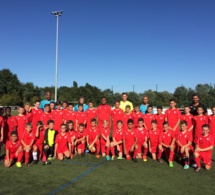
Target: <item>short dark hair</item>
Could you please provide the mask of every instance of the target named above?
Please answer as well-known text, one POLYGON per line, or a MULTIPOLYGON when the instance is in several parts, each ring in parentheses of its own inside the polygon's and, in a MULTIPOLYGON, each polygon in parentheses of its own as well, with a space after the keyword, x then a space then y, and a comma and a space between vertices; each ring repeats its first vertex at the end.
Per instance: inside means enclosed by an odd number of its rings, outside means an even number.
POLYGON ((115 100, 115 103, 120 103, 120 101, 119 100, 115 100))
POLYGON ((203 128, 207 128, 210 129, 210 126, 207 124, 203 124, 202 126, 202 130, 203 128))
POLYGON ((40 125, 44 125, 42 121, 37 121, 37 126, 40 125))
POLYGON ((62 102, 68 104, 68 101, 65 100, 62 102))
POLYGON ((67 129, 66 124, 62 124, 61 123, 60 128, 63 126, 65 126, 67 129))
POLYGON ((189 108, 191 107, 189 105, 185 105, 184 108, 188 107, 189 108))
POLYGON ((166 121, 163 122, 163 127, 164 125, 168 125, 170 124, 166 121))
POLYGON ((168 101, 170 102, 174 101, 176 104, 176 100, 173 98, 172 98, 168 101))
POLYGON ((11 107, 7 106, 6 108, 5 106, 5 110, 7 110, 7 109, 11 110, 11 107))
POLYGON ((123 95, 127 95, 126 91, 125 93, 124 91, 122 94, 123 97, 123 95))
POLYGON ((75 123, 71 120, 69 120, 65 123, 68 124, 66 125, 73 124, 75 123))
POLYGON ((14 135, 18 136, 17 132, 16 131, 12 131, 10 134, 10 136, 14 135))
POLYGON ((157 109, 159 109, 163 110, 163 107, 161 106, 157 106, 157 109))
POLYGON ((138 124, 140 122, 144 122, 144 119, 142 118, 138 118, 138 124))
POLYGON ((54 120, 48 120, 47 123, 48 126, 51 122, 52 123, 54 124, 54 120))
POLYGON ((30 126, 32 127, 32 123, 31 122, 27 122, 25 125, 25 127, 30 126))
POLYGON ((61 105, 61 102, 60 101, 56 101, 56 105, 61 105))
POLYGON ((126 108, 132 109, 131 108, 131 106, 130 105, 126 105, 125 109, 126 108))
POLYGON ((89 121, 92 123, 92 122, 96 122, 96 120, 97 119, 93 118, 89 121))
POLYGON ((147 110, 149 108, 153 108, 153 107, 150 103, 147 107, 147 110))
POLYGON ((128 119, 127 124, 131 123, 134 124, 134 120, 132 119, 128 119))
POLYGON ((89 100, 88 103, 90 103, 94 104, 93 100, 89 100))
POLYGON ((187 127, 187 124, 188 126, 187 121, 183 120, 180 122, 180 126, 181 125, 185 124, 187 127))
POLYGON ((152 120, 151 123, 157 124, 157 120, 152 120))
POLYGON ((80 122, 79 127, 85 127, 85 126, 82 122, 81 124, 80 122))
POLYGON ((44 108, 46 107, 50 107, 50 104, 46 104, 45 103, 44 108))
POLYGON ((192 95, 192 98, 196 96, 199 98, 199 95, 195 93, 195 94, 192 95))
POLYGON ((117 123, 117 124, 122 123, 123 123, 122 120, 118 120, 117 123))
POLYGON ((82 106, 83 108, 83 104, 79 103, 78 106, 78 107, 82 106))
POLYGON ((39 102, 40 104, 40 101, 39 100, 35 100, 35 103, 39 102))

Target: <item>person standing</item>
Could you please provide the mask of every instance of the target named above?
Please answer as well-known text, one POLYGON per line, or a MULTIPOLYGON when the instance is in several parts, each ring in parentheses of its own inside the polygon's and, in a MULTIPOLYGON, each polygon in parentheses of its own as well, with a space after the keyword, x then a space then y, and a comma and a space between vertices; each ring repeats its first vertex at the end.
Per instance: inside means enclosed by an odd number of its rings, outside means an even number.
POLYGON ((83 104, 83 111, 86 112, 86 110, 90 107, 88 105, 84 103, 85 101, 84 97, 82 95, 79 99, 79 100, 78 104, 74 107, 74 111, 78 111, 78 106, 79 104, 83 104))
POLYGON ((130 110, 133 111, 133 106, 132 102, 128 101, 127 98, 128 98, 127 93, 123 92, 125 93, 122 93, 122 100, 120 102, 120 109, 124 110, 122 111, 125 112, 126 106, 129 105, 130 106, 130 110))
MULTIPOLYGON (((143 98, 143 102, 140 106, 140 111, 143 113, 141 114, 146 114, 147 113, 147 109, 149 104, 149 100, 148 96, 144 95, 143 98)), ((154 112, 152 109, 152 114, 154 114, 154 112)))
POLYGON ((40 109, 44 110, 44 106, 47 104, 51 104, 50 103, 55 101, 51 99, 51 92, 47 91, 45 97, 45 99, 40 102, 40 107, 38 108, 42 108, 40 109))
POLYGON ((190 109, 190 113, 194 116, 198 115, 197 114, 197 107, 202 107, 204 111, 203 114, 206 115, 207 115, 207 110, 206 106, 202 103, 201 104, 200 99, 198 95, 199 94, 194 94, 192 97, 192 103, 189 105, 191 110, 190 109))

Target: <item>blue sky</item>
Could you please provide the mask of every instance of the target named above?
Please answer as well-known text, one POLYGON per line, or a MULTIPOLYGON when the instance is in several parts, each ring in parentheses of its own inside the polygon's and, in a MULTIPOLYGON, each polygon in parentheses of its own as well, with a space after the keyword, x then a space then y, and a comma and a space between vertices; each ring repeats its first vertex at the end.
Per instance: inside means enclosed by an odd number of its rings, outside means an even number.
POLYGON ((1 0, 0 41, 0 69, 9 68, 13 73, 17 74, 21 82, 31 82, 40 87, 54 85, 56 20, 50 11, 61 10, 65 11, 59 22, 59 86, 71 86, 74 80, 81 86, 88 82, 101 88, 109 88, 113 85, 114 91, 131 91, 135 84, 135 91, 141 92, 147 89, 154 89, 158 83, 158 91, 165 90, 173 91, 175 87, 182 84, 188 87, 193 87, 199 83, 215 83, 214 77, 215 67, 215 0, 209 0, 63 0, 54 0, 50 1, 38 0, 1 0))

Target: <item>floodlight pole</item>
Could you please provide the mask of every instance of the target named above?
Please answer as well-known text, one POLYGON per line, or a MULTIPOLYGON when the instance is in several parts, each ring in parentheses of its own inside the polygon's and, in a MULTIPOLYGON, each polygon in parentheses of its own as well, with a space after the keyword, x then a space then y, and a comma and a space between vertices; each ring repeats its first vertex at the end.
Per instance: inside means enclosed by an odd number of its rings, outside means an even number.
POLYGON ((55 11, 51 13, 56 16, 56 56, 55 71, 55 103, 57 100, 57 96, 58 80, 58 30, 59 16, 61 16, 63 12, 62 10, 60 11, 55 11))

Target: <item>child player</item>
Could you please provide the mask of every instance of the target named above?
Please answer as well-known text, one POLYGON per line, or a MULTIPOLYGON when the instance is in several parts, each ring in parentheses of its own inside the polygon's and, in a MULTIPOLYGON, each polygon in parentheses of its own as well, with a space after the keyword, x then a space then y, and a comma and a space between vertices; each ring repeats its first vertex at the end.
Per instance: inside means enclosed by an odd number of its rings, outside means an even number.
POLYGON ((204 112, 204 108, 202 106, 198 106, 197 109, 197 116, 195 116, 193 117, 194 125, 194 138, 196 138, 202 135, 202 125, 207 124, 208 124, 208 117, 203 114, 204 112))
POLYGON ((153 115, 155 116, 155 120, 157 121, 157 127, 160 132, 162 132, 163 128, 163 123, 165 120, 165 116, 162 112, 163 110, 162 106, 157 106, 157 114, 153 115))
POLYGON ((31 107, 29 103, 25 103, 24 107, 25 111, 25 114, 28 120, 28 122, 32 122, 32 116, 31 111, 31 107))
POLYGON ((152 127, 150 131, 149 129, 149 152, 151 153, 153 161, 154 160, 156 160, 156 156, 158 148, 159 143, 160 131, 161 130, 157 129, 157 122, 156 120, 152 120, 151 125, 152 127))
POLYGON ((85 125, 82 123, 80 123, 78 127, 78 131, 76 131, 76 136, 75 134, 76 139, 74 144, 78 154, 81 154, 82 157, 84 157, 85 146, 86 140, 86 134, 87 136, 86 132, 87 133, 85 129, 85 125))
POLYGON ((48 121, 53 119, 50 109, 50 105, 49 104, 45 104, 44 108, 44 112, 41 114, 41 118, 40 119, 43 123, 44 124, 44 128, 47 129, 48 128, 47 123, 48 125, 48 121))
POLYGON ((68 133, 70 137, 69 138, 70 146, 71 144, 70 151, 71 155, 70 158, 73 159, 75 153, 74 148, 76 146, 74 146, 76 131, 74 129, 74 122, 72 120, 68 120, 66 124, 68 133))
POLYGON ((200 171, 201 167, 200 161, 202 160, 205 166, 205 169, 208 170, 211 168, 212 160, 212 155, 214 143, 214 138, 209 134, 209 130, 210 130, 208 125, 207 124, 203 124, 205 125, 202 125, 202 135, 198 136, 195 140, 196 146, 194 155, 195 157, 195 161, 197 165, 197 167, 195 170, 196 172, 200 171))
POLYGON ((36 132, 37 126, 37 122, 40 121, 42 113, 43 113, 43 110, 39 108, 40 106, 40 101, 38 100, 36 100, 34 106, 34 107, 31 112, 32 118, 32 128, 33 132, 36 132))
POLYGON ((132 113, 132 118, 134 121, 134 128, 137 128, 138 126, 138 120, 139 118, 143 118, 143 115, 141 111, 140 113, 139 105, 136 105, 135 104, 134 109, 132 113))
POLYGON ((76 113, 76 122, 75 120, 76 124, 75 126, 76 128, 76 132, 79 125, 79 124, 83 124, 86 125, 86 114, 83 110, 83 104, 78 104, 78 111, 76 113))
POLYGON ((190 114, 190 108, 187 104, 187 106, 184 106, 184 113, 185 114, 181 115, 181 120, 185 120, 187 123, 187 129, 188 131, 192 131, 193 129, 193 116, 194 115, 190 114))
POLYGON ((117 121, 121 120, 122 122, 123 118, 123 111, 120 107, 119 109, 120 105, 120 101, 115 101, 115 107, 112 111, 111 109, 111 120, 112 124, 113 132, 117 129, 117 121))
POLYGON ((208 122, 210 129, 210 134, 215 140, 215 107, 214 105, 211 109, 212 113, 209 117, 208 115, 208 122))
POLYGON ((61 125, 63 122, 63 113, 64 113, 62 109, 61 110, 61 105, 59 101, 57 102, 56 103, 56 109, 51 113, 54 121, 54 128, 59 134, 61 131, 61 125))
POLYGON ((136 143, 137 143, 137 138, 136 140, 135 133, 133 127, 134 123, 133 119, 129 119, 127 122, 127 127, 129 128, 125 129, 124 130, 124 139, 123 144, 124 148, 124 152, 126 156, 126 160, 130 160, 132 156, 134 162, 137 162, 136 157, 133 158, 134 151, 136 143))
POLYGON ((142 150, 143 148, 143 154, 142 158, 145 163, 147 160, 148 144, 147 145, 148 137, 148 132, 144 127, 144 122, 143 118, 139 118, 138 121, 138 126, 135 130, 135 133, 137 140, 136 148, 135 153, 136 154, 134 157, 138 156, 138 158, 141 158, 142 150))
POLYGON ((37 145, 39 154, 39 159, 41 159, 43 152, 43 145, 45 134, 44 123, 43 125, 42 121, 38 121, 37 124, 37 128, 35 134, 36 140, 35 144, 37 145))
POLYGON ((53 102, 50 102, 50 112, 54 111, 55 109, 55 102, 51 101, 53 102))
POLYGON ((91 118, 91 123, 89 129, 88 127, 87 136, 87 145, 89 149, 92 153, 96 152, 96 158, 100 158, 100 147, 99 132, 98 128, 96 126, 96 120, 94 117, 92 120, 91 118))
POLYGON ((25 126, 25 131, 22 137, 21 142, 23 146, 23 149, 25 153, 25 164, 26 166, 30 166, 29 162, 30 160, 30 155, 29 155, 32 151, 33 159, 33 164, 37 164, 38 160, 37 162, 37 149, 38 149, 36 145, 34 145, 35 140, 35 136, 33 132, 32 131, 32 125, 29 121, 25 126))
POLYGON ((12 116, 11 113, 11 107, 6 107, 5 110, 5 116, 3 117, 4 119, 4 140, 7 141, 11 138, 10 137, 12 131, 16 131, 17 126, 17 122, 15 116, 12 116))
POLYGON ((174 99, 170 99, 169 102, 170 108, 167 109, 165 113, 165 121, 167 121, 169 125, 169 128, 173 130, 174 131, 178 132, 179 130, 179 126, 180 122, 181 114, 180 110, 176 108, 176 103, 174 99))
POLYGON ((109 121, 105 120, 103 121, 103 125, 100 129, 100 139, 101 147, 102 157, 105 157, 106 155, 106 159, 109 160, 110 160, 110 155, 109 157, 110 149, 110 141, 109 137, 110 133, 110 128, 108 126, 108 122, 109 121))
POLYGON ((91 119, 95 118, 96 120, 97 118, 97 109, 94 108, 93 102, 91 99, 88 104, 89 108, 87 109, 85 113, 86 113, 87 127, 88 128, 90 128, 91 123, 91 119))
MULTIPOLYGON (((76 114, 73 109, 73 104, 69 104, 68 107, 68 111, 65 113, 64 113, 63 117, 65 125, 68 121, 73 121, 74 124, 76 120, 76 114)), ((75 128, 74 126, 73 128, 75 128)))
POLYGON ((43 165, 47 165, 51 164, 50 159, 51 161, 54 154, 54 143, 56 131, 52 128, 54 128, 54 121, 52 120, 48 120, 47 123, 47 130, 46 128, 45 133, 43 145, 43 150, 44 154, 42 159, 42 163, 43 165), (48 162, 47 160, 48 157, 48 162))
POLYGON ((189 164, 190 152, 193 151, 192 142, 193 142, 192 131, 189 131, 189 130, 188 126, 187 121, 183 120, 180 123, 180 130, 177 135, 176 138, 176 142, 179 147, 179 152, 180 150, 181 157, 184 161, 185 165, 184 164, 184 169, 188 169, 189 168, 189 164))
POLYGON ((4 139, 4 118, 2 116, 4 112, 4 109, 2 108, 0 108, 0 155, 1 153, 1 147, 3 143, 4 139))
POLYGON ((111 124, 111 107, 107 104, 107 100, 106 97, 102 97, 101 102, 102 104, 98 106, 97 111, 98 113, 97 114, 98 120, 97 118, 99 128, 102 128, 103 122, 104 120, 108 121, 109 127, 111 124))
POLYGON ((70 153, 71 149, 70 139, 69 139, 70 137, 68 133, 66 131, 67 129, 65 124, 61 124, 60 128, 61 132, 62 133, 58 133, 56 137, 55 143, 55 147, 54 158, 58 158, 59 160, 63 160, 65 155, 66 158, 70 158, 71 157, 70 153))
POLYGON ((169 126, 167 121, 166 120, 163 124, 163 132, 160 134, 159 143, 158 160, 161 164, 163 161, 161 159, 162 153, 165 152, 165 156, 168 158, 169 166, 172 167, 173 167, 173 162, 172 162, 174 157, 175 141, 175 134, 173 130, 171 130, 169 126))
POLYGON ((120 120, 118 121, 117 122, 117 128, 113 133, 113 140, 110 145, 111 146, 110 150, 111 149, 112 156, 111 160, 114 160, 115 158, 115 146, 118 152, 118 158, 116 158, 120 160, 124 158, 122 157, 123 153, 123 141, 124 137, 123 128, 123 124, 121 120, 120 120))
POLYGON ((5 146, 6 152, 5 159, 4 161, 5 167, 9 168, 13 163, 16 159, 16 165, 18 168, 22 167, 21 163, 23 156, 22 144, 21 143, 18 139, 18 137, 16 131, 12 131, 10 135, 10 140, 6 142, 6 148, 5 146))
POLYGON ((126 105, 125 109, 125 113, 123 115, 123 127, 124 129, 128 129, 128 126, 127 126, 129 118, 130 119, 132 119, 131 108, 131 106, 130 105, 126 105))
POLYGON ((27 117, 24 115, 24 107, 20 106, 18 110, 18 115, 16 117, 17 124, 17 128, 18 138, 21 139, 23 134, 25 130, 25 126, 28 121, 27 117))
POLYGON ((151 130, 151 124, 152 120, 156 119, 155 118, 153 114, 152 115, 153 107, 152 105, 148 105, 146 114, 143 115, 144 123, 145 123, 145 127, 147 130, 151 130))

